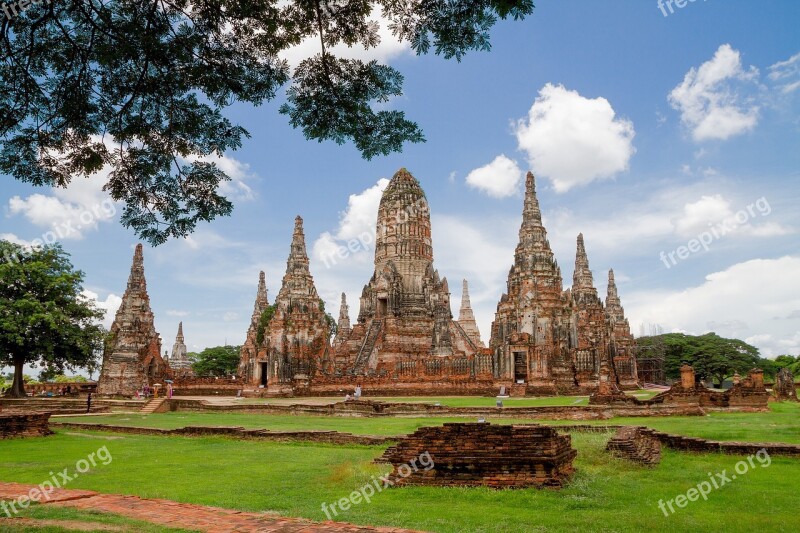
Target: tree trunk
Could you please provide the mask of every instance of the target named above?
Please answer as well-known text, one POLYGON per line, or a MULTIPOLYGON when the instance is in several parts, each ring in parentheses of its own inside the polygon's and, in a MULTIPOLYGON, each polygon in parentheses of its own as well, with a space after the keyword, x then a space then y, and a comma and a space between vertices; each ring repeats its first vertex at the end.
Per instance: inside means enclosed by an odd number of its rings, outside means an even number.
POLYGON ((22 398, 27 396, 25 392, 23 375, 24 363, 24 358, 15 358, 14 363, 14 377, 12 386, 7 395, 11 397, 22 398))

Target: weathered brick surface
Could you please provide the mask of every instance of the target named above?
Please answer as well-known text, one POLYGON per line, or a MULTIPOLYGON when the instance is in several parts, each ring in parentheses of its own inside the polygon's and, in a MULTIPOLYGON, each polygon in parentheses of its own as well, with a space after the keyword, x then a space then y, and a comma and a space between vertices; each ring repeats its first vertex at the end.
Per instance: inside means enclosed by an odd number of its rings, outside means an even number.
POLYGON ((107 344, 103 357, 103 363, 97 388, 98 394, 110 396, 132 396, 146 384, 151 384, 171 375, 170 369, 161 356, 161 339, 154 326, 154 316, 151 309, 145 276, 142 245, 138 244, 136 248, 127 287, 109 333, 110 340, 107 344))
POLYGON ((788 368, 783 368, 777 373, 773 391, 775 398, 779 401, 798 401, 794 379, 794 376, 788 368))
MULTIPOLYGON (((56 489, 49 501, 43 500, 43 504, 111 513, 167 527, 214 533, 254 532, 295 533, 414 533, 413 531, 399 528, 359 526, 341 522, 315 522, 303 519, 277 516, 263 513, 256 513, 183 503, 160 499, 151 499, 70 489, 56 489)), ((0 482, 0 500, 13 500, 26 495, 35 485, 0 482)))
POLYGON ((639 427, 629 426, 625 426, 618 429, 614 436, 607 443, 606 449, 616 456, 642 464, 649 465, 654 465, 659 463, 661 458, 661 445, 660 441, 648 432, 639 427))
POLYGON ((2 411, 0 414, 0 439, 32 437, 44 436, 52 434, 49 428, 50 412, 18 412, 2 411))
POLYGON ((494 425, 486 423, 449 423, 442 426, 420 428, 386 451, 381 460, 391 463, 394 468, 390 476, 396 485, 485 486, 494 488, 549 487, 561 487, 572 473, 576 450, 572 448, 570 436, 560 434, 552 427, 533 425, 494 425), (425 454, 429 455, 433 465, 430 469, 423 468, 427 462, 420 459, 425 454))

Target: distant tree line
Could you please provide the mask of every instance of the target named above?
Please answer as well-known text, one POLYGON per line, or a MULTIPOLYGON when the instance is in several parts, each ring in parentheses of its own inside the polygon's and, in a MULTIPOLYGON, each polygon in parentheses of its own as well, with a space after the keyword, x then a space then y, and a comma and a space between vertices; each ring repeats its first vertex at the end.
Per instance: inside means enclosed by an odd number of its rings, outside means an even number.
POLYGON ((678 333, 671 333, 637 338, 637 357, 663 357, 665 362, 665 375, 668 380, 677 380, 680 375, 680 367, 685 363, 693 367, 698 378, 707 381, 712 381, 718 387, 735 373, 744 375, 753 368, 763 369, 766 378, 774 379, 776 373, 783 367, 789 367, 795 375, 800 369, 800 356, 782 355, 773 360, 761 357, 757 348, 741 340, 724 338, 712 332, 697 336, 678 333))

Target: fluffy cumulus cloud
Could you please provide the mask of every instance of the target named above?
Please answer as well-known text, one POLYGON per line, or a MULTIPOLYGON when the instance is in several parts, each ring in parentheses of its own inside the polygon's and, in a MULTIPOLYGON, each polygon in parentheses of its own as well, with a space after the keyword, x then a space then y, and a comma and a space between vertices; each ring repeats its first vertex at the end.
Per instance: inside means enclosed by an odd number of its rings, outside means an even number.
POLYGON ((359 193, 350 195, 346 210, 341 213, 339 224, 337 229, 331 232, 324 232, 316 239, 312 247, 312 257, 321 262, 324 268, 333 268, 338 265, 355 260, 360 261, 371 260, 374 248, 377 216, 378 208, 382 194, 390 181, 382 177, 376 184, 359 193))
POLYGON ((34 225, 47 230, 31 242, 39 244, 43 242, 47 244, 60 240, 81 239, 85 237, 88 231, 97 229, 99 223, 113 221, 117 211, 116 205, 102 189, 108 177, 108 169, 104 170, 88 178, 74 178, 67 188, 52 188, 52 195, 37 193, 23 198, 16 195, 8 199, 9 216, 21 215, 34 225))
POLYGON ((708 274, 702 284, 681 290, 671 291, 639 291, 626 296, 624 304, 632 325, 641 324, 659 324, 667 331, 682 331, 697 335, 713 330, 721 336, 744 339, 761 349, 762 355, 773 356, 785 353, 800 354, 800 318, 792 314, 800 305, 800 278, 796 274, 800 269, 800 256, 786 256, 775 259, 755 259, 733 265, 724 270, 708 274))
POLYGON ((683 81, 670 92, 668 99, 672 107, 680 112, 682 122, 688 127, 695 141, 724 140, 751 130, 758 124, 759 108, 753 100, 745 95, 749 89, 756 85, 759 74, 758 69, 752 66, 747 69, 743 68, 740 53, 728 44, 722 44, 710 60, 697 67, 692 67, 685 76, 683 81))
POLYGON ((719 194, 702 196, 699 200, 684 204, 682 213, 673 219, 676 233, 683 236, 695 235, 702 232, 710 231, 714 234, 726 235, 739 233, 764 237, 786 235, 793 233, 793 228, 771 221, 764 221, 763 217, 768 217, 772 212, 772 208, 766 196, 759 198, 737 209, 733 206, 731 202, 719 194))
POLYGON ((192 162, 199 160, 210 163, 215 163, 217 167, 228 175, 232 180, 220 183, 220 193, 233 201, 247 201, 255 199, 256 194, 248 183, 258 177, 252 172, 249 164, 240 161, 232 157, 228 156, 209 155, 201 158, 195 157, 188 158, 187 161, 192 162))
POLYGON ((560 85, 556 86, 548 83, 540 91, 526 118, 518 120, 514 126, 519 148, 525 152, 534 173, 550 179, 556 192, 564 192, 574 187, 587 184, 598 179, 608 178, 628 168, 629 162, 635 151, 632 143, 635 133, 633 123, 617 116, 609 101, 604 98, 587 98, 560 85))
POLYGON ((104 300, 101 300, 98 294, 89 290, 85 290, 81 293, 85 298, 94 302, 98 308, 104 312, 104 317, 102 320, 103 327, 110 328, 118 309, 122 302, 122 298, 110 292, 104 300))
POLYGON ((466 183, 471 187, 479 190, 487 194, 492 197, 501 198, 514 195, 517 191, 522 180, 523 174, 516 161, 509 158, 503 154, 501 154, 488 164, 479 168, 473 170, 466 176, 466 183))
POLYGON ((787 60, 778 62, 768 67, 769 74, 768 75, 769 79, 776 84, 779 90, 784 94, 788 94, 800 89, 800 53, 797 53, 787 60))

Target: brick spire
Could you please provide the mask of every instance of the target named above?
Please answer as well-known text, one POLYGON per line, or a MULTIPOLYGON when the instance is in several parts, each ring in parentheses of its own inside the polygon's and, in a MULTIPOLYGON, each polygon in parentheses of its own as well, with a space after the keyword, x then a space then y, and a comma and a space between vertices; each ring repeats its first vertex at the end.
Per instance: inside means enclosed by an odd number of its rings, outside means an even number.
POLYGON ((526 187, 523 211, 523 220, 519 232, 519 242, 515 251, 515 264, 524 271, 536 270, 538 275, 546 271, 548 276, 555 276, 560 284, 560 272, 547 238, 547 234, 542 222, 542 216, 536 193, 534 175, 529 171, 526 177, 526 187))
POLYGON ((621 300, 619 297, 615 281, 613 269, 609 269, 608 279, 607 294, 605 302, 606 309, 606 313, 616 321, 620 322, 625 321, 624 310, 621 304, 621 300))
POLYGON ((480 347, 484 346, 480 338, 480 334, 471 305, 468 286, 468 282, 465 278, 462 282, 462 296, 458 320, 459 325, 463 328, 466 333, 473 342, 480 347))
POLYGON ((309 267, 309 260, 306 249, 302 217, 296 216, 290 252, 287 261, 287 269, 282 281, 282 285, 274 303, 281 306, 286 312, 291 304, 295 302, 305 305, 311 304, 319 306, 319 299, 309 267))
POLYGON ((338 323, 337 331, 350 330, 351 327, 349 315, 349 307, 346 301, 346 296, 344 292, 341 295, 341 300, 338 323))
POLYGON ((266 308, 269 304, 268 299, 268 291, 266 286, 264 270, 259 272, 259 280, 256 299, 255 298, 254 309, 252 317, 253 322, 257 323, 266 308))
POLYGON ((180 322, 179 323, 178 332, 176 336, 176 343, 184 343, 184 337, 182 325, 182 321, 180 322))
POLYGON ((143 247, 141 243, 136 246, 127 287, 127 291, 132 292, 142 292, 146 293, 146 282, 144 268, 143 251, 143 247))
POLYGON ((583 234, 579 233, 577 240, 577 245, 575 265, 575 269, 573 275, 573 285, 572 290, 573 294, 580 292, 596 292, 593 282, 593 277, 589 265, 588 258, 586 253, 583 234))

